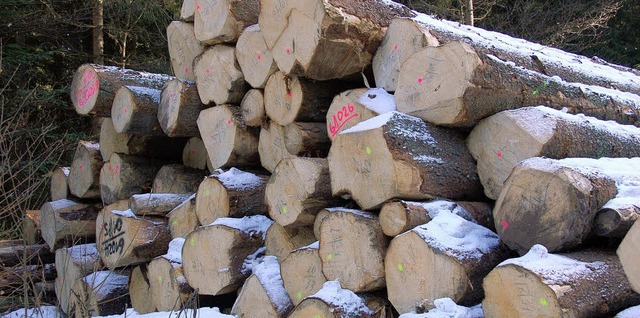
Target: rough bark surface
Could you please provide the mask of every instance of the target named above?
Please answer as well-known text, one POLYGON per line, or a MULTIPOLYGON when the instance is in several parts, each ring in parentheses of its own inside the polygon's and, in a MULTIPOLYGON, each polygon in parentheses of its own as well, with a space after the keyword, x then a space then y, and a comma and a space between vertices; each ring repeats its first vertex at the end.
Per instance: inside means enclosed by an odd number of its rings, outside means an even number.
POLYGON ((190 197, 190 194, 155 193, 144 194, 132 195, 129 201, 129 207, 137 216, 142 217, 154 215, 155 216, 165 216, 169 212, 185 201, 190 197))
POLYGON ((41 208, 41 213, 42 235, 52 251, 64 246, 71 246, 80 242, 93 242, 95 238, 96 217, 101 207, 96 204, 91 204, 79 203, 65 199, 45 203, 41 208))

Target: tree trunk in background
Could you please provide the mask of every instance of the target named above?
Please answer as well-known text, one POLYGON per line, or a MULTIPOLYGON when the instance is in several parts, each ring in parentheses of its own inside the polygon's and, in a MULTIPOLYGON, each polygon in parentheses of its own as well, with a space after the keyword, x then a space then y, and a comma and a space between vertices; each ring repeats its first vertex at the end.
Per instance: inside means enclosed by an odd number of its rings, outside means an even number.
POLYGON ((464 17, 465 19, 465 24, 472 26, 474 26, 474 15, 473 0, 465 0, 465 7, 464 5, 465 11, 464 17))
POLYGON ((93 62, 99 64, 104 64, 104 40, 103 36, 104 24, 103 20, 104 14, 103 10, 104 8, 103 4, 103 0, 95 0, 95 5, 93 13, 93 33, 92 37, 93 45, 93 62))

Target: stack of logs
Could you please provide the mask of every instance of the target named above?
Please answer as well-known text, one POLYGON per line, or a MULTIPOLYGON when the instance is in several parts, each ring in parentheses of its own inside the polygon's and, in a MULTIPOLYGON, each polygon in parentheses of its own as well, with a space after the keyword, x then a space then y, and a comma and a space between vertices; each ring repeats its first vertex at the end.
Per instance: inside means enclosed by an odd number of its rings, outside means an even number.
POLYGON ((52 200, 39 210, 42 236, 55 255, 57 297, 62 310, 77 317, 120 313, 129 305, 141 313, 213 305, 239 317, 387 317, 434 308, 434 300, 446 297, 465 307, 482 303, 486 317, 568 317, 607 316, 640 303, 640 223, 633 224, 640 211, 640 75, 634 70, 420 14, 386 0, 248 0, 244 1, 184 0, 181 19, 168 26, 169 53, 175 77, 91 64, 79 67, 71 85, 71 98, 77 113, 103 118, 98 142, 80 141, 71 167, 54 170, 51 180, 52 200))

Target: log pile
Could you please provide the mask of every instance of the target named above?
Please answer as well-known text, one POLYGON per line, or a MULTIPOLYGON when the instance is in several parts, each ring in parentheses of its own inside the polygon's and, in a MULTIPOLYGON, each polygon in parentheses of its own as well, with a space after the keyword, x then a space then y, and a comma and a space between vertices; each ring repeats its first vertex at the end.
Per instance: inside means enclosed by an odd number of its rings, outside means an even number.
MULTIPOLYGON (((56 291, 61 309, 71 316, 106 315, 130 306, 140 313, 179 310, 211 301, 224 312, 243 317, 396 317, 400 314, 442 309, 451 305, 473 306, 482 302, 486 317, 544 316, 600 317, 640 304, 638 263, 640 228, 640 127, 640 77, 630 70, 487 31, 438 20, 384 0, 318 0, 184 1, 181 18, 166 29, 174 77, 90 64, 79 67, 71 87, 71 99, 79 115, 104 116, 98 143, 81 141, 70 167, 52 171, 51 201, 41 207, 38 221, 47 252, 56 252, 56 291)), ((37 227, 31 217, 25 219, 25 229, 37 227)), ((37 230, 30 230, 29 241, 38 242, 37 230)))

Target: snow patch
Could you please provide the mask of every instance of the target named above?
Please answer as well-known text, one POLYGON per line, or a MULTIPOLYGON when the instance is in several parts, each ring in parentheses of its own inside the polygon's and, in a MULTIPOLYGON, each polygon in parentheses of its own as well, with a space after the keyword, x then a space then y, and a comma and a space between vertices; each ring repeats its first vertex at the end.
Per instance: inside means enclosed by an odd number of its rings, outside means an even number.
POLYGON ((107 270, 103 271, 98 271, 90 274, 82 278, 88 286, 93 286, 95 293, 98 297, 98 299, 102 298, 113 292, 115 290, 121 288, 127 288, 129 279, 128 275, 121 275, 111 271, 107 270))
POLYGON ((141 95, 146 96, 152 100, 155 104, 160 104, 161 94, 161 90, 147 87, 137 86, 126 86, 126 87, 137 95, 141 95))
POLYGON ((614 317, 616 318, 636 318, 640 317, 640 306, 634 306, 620 312, 614 317))
POLYGON ((168 250, 166 254, 165 254, 161 256, 166 259, 172 263, 182 264, 182 257, 181 259, 183 244, 184 246, 185 239, 183 238, 177 237, 179 238, 174 238, 169 244, 168 250))
POLYGON ((374 219, 376 217, 371 213, 360 210, 338 207, 334 207, 336 208, 328 208, 324 209, 331 213, 338 212, 342 212, 351 213, 360 216, 370 219, 374 219))
POLYGON ((263 260, 265 255, 266 249, 267 248, 263 246, 259 248, 255 251, 255 252, 251 254, 243 261, 243 265, 241 271, 242 275, 248 275, 253 272, 254 267, 261 263, 263 260))
POLYGON ((348 129, 342 131, 338 134, 343 134, 354 133, 374 129, 378 128, 386 124, 392 117, 399 112, 391 111, 393 112, 388 112, 374 117, 370 119, 360 122, 352 127, 348 129))
POLYGON ((219 174, 215 177, 227 188, 232 188, 242 190, 248 190, 256 188, 264 182, 261 178, 256 175, 252 173, 246 172, 236 168, 231 168, 227 171, 219 174))
POLYGON ((131 209, 126 209, 128 210, 112 210, 111 213, 117 215, 124 217, 131 218, 137 218, 137 217, 131 209))
POLYGON ((369 307, 368 308, 362 298, 358 296, 350 290, 346 289, 342 289, 338 280, 333 281, 328 281, 324 283, 322 288, 314 294, 307 297, 308 298, 315 298, 323 300, 325 302, 341 309, 343 317, 358 317, 365 313, 369 315, 374 313, 369 307))
POLYGON ((398 122, 389 128, 392 133, 423 142, 424 144, 435 145, 436 143, 435 139, 431 136, 426 122, 419 118, 395 111, 391 111, 361 122, 346 130, 344 130, 339 134, 344 134, 360 132, 378 128, 388 124, 390 121, 398 122))
POLYGON ((481 304, 471 307, 465 307, 457 305, 451 298, 441 298, 434 300, 434 308, 425 313, 418 314, 414 312, 402 314, 399 318, 483 318, 484 314, 482 309, 481 304))
POLYGON ((364 93, 359 96, 357 102, 361 104, 367 108, 379 114, 388 113, 386 112, 396 111, 396 106, 395 102, 394 95, 390 94, 382 88, 371 88, 364 93))
POLYGON ((245 233, 250 236, 257 234, 261 234, 264 241, 266 232, 269 227, 275 222, 264 215, 255 215, 253 216, 248 216, 241 218, 219 218, 214 221, 211 225, 223 225, 232 228, 236 229, 245 233))
POLYGON ((271 302, 275 305, 279 312, 287 312, 289 308, 293 307, 292 301, 289 297, 287 292, 284 287, 280 272, 280 265, 276 256, 265 256, 262 262, 253 267, 253 273, 258 279, 264 288, 271 302))
POLYGON ((25 314, 25 310, 24 308, 16 310, 15 311, 3 314, 0 317, 7 318, 59 318, 66 317, 66 315, 60 311, 54 306, 42 306, 40 307, 31 308, 26 310, 26 316, 25 314))
POLYGON ((85 244, 77 245, 66 248, 66 250, 71 256, 75 260, 79 260, 83 264, 90 264, 98 262, 100 258, 99 254, 97 250, 97 247, 95 243, 91 243, 89 244, 85 244))

